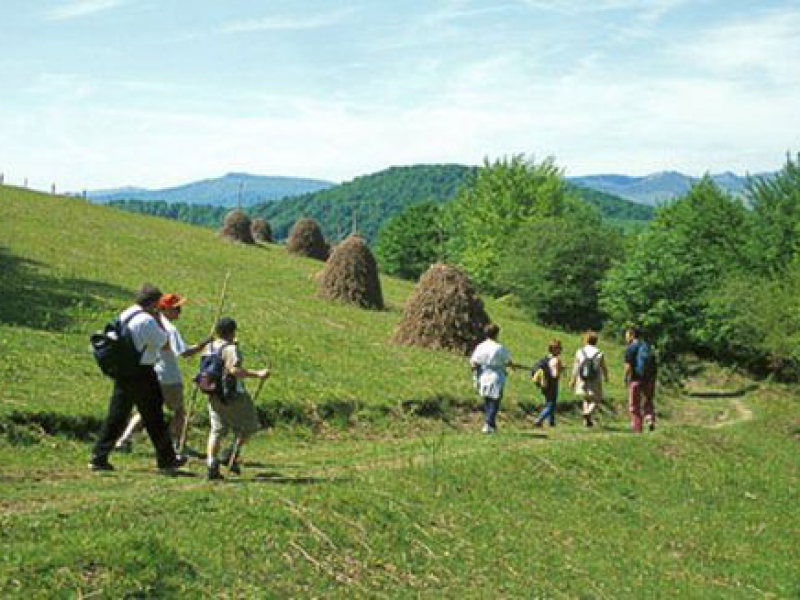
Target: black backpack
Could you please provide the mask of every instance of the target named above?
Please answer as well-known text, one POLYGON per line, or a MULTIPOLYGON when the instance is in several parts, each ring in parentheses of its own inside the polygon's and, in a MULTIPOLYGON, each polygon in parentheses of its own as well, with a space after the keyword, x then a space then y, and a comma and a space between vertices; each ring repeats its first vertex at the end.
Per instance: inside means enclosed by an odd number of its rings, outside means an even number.
POLYGON ((230 399, 236 394, 236 378, 227 373, 222 353, 222 351, 230 344, 226 343, 221 345, 215 350, 208 354, 202 355, 198 374, 195 376, 194 380, 200 390, 209 396, 213 395, 218 397, 223 401, 230 399))
POLYGON ((549 364, 551 356, 547 355, 536 362, 531 369, 531 377, 543 391, 549 386, 552 379, 552 375, 549 364), (538 371, 542 371, 542 376, 537 377, 538 371))
POLYGON ((582 359, 578 371, 578 375, 581 380, 585 382, 594 382, 599 376, 598 368, 595 362, 599 353, 590 357, 581 349, 582 359))
POLYGON ((122 320, 119 316, 107 324, 103 330, 90 335, 90 348, 101 371, 107 376, 113 379, 122 379, 135 376, 140 368, 141 352, 136 349, 128 324, 135 317, 144 311, 138 310, 129 315, 126 319, 122 320))

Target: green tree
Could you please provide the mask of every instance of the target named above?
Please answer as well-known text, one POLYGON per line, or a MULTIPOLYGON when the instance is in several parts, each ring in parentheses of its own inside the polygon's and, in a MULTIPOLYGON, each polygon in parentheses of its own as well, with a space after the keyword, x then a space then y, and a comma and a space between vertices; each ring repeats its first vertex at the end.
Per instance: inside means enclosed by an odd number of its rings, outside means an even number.
POLYGON ((447 205, 447 227, 449 232, 448 257, 466 270, 481 289, 495 293, 506 291, 499 285, 496 275, 504 249, 521 225, 538 221, 545 218, 562 216, 568 213, 594 214, 594 209, 581 202, 565 181, 560 170, 551 159, 538 163, 519 155, 507 159, 501 159, 491 163, 487 160, 470 185, 462 189, 454 201, 447 205))
POLYGON ((750 246, 751 263, 756 267, 775 273, 786 269, 800 249, 800 153, 794 161, 790 154, 783 169, 773 178, 755 178, 749 181, 745 193, 747 200, 752 208, 756 235, 752 236, 750 246))
POLYGON ((604 225, 598 215, 591 219, 554 217, 521 226, 505 249, 503 261, 499 271, 501 283, 518 297, 526 311, 537 321, 570 329, 600 328, 601 317, 598 305, 599 283, 614 260, 620 258, 622 239, 616 231, 604 225))
POLYGON ((706 314, 710 294, 729 276, 745 267, 745 247, 749 232, 749 216, 742 203, 720 190, 707 175, 683 197, 660 210, 648 230, 636 238, 624 261, 612 267, 602 285, 600 304, 607 317, 607 326, 619 330, 630 324, 636 324, 646 329, 666 356, 686 351, 709 350, 713 345, 713 332, 706 314))
POLYGON ((444 250, 445 236, 442 220, 442 208, 432 203, 425 203, 420 205, 410 206, 398 215, 389 220, 379 231, 375 249, 377 259, 383 271, 388 274, 408 279, 416 279, 434 263, 442 259, 444 250))

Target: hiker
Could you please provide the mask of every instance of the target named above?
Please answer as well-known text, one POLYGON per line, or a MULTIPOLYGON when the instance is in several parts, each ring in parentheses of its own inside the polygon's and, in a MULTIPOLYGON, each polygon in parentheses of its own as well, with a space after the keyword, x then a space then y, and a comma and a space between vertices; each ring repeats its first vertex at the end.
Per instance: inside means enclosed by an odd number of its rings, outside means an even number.
POLYGON ((219 391, 209 395, 209 414, 211 427, 207 447, 208 480, 218 480, 223 478, 220 472, 220 461, 218 457, 222 438, 227 434, 228 430, 233 430, 235 438, 231 461, 231 471, 237 474, 241 473, 238 461, 242 445, 259 429, 259 422, 254 403, 244 386, 243 378, 267 379, 270 369, 250 370, 242 366, 243 361, 236 338, 237 325, 235 320, 229 317, 223 317, 216 322, 215 329, 216 339, 205 348, 204 356, 220 355, 223 365, 223 379, 219 391))
POLYGON ((546 419, 551 427, 555 427, 555 417, 560 378, 563 366, 560 356, 563 348, 559 339, 553 339, 548 346, 548 355, 541 359, 532 372, 532 377, 535 381, 541 377, 541 387, 545 401, 545 407, 534 422, 534 427, 541 427, 546 419))
POLYGON ((185 463, 185 459, 176 456, 163 413, 163 397, 154 367, 160 350, 169 348, 168 335, 157 317, 158 303, 162 296, 160 289, 146 283, 135 296, 135 303, 120 314, 119 319, 126 324, 136 350, 140 353, 138 370, 133 376, 115 379, 106 417, 91 456, 89 468, 95 471, 112 471, 113 467, 108 459, 117 440, 123 432, 134 406, 138 409, 156 451, 158 469, 165 473, 172 473, 185 463))
POLYGON ((499 408, 507 375, 505 370, 509 367, 515 368, 519 366, 512 362, 509 350, 497 341, 500 330, 498 324, 490 323, 484 329, 486 339, 476 347, 471 357, 471 366, 477 390, 484 402, 485 421, 481 432, 487 434, 496 433, 496 418, 499 408))
POLYGON ((593 415, 598 405, 602 403, 603 395, 603 381, 609 382, 608 371, 603 353, 597 348, 598 334, 593 331, 587 331, 584 336, 585 345, 576 351, 575 359, 569 385, 583 401, 582 412, 585 427, 590 427, 594 426, 593 415))
MULTIPOLYGON (((177 444, 182 432, 186 416, 184 404, 184 389, 182 376, 178 364, 177 357, 187 358, 195 355, 214 339, 212 335, 194 346, 187 346, 174 322, 180 318, 182 307, 186 302, 186 298, 174 293, 169 293, 162 296, 157 304, 161 323, 168 337, 168 347, 159 351, 159 357, 154 367, 161 387, 164 403, 174 414, 170 426, 170 431, 173 442, 177 444)), ((116 451, 131 452, 133 435, 142 429, 142 417, 138 412, 131 418, 123 435, 116 443, 116 451)))
POLYGON ((651 346, 642 339, 641 331, 633 327, 627 329, 625 333, 625 340, 627 344, 624 361, 624 375, 628 390, 629 409, 632 429, 635 433, 641 433, 643 428, 643 415, 650 431, 655 431, 656 420, 654 398, 657 373, 655 355, 651 346))

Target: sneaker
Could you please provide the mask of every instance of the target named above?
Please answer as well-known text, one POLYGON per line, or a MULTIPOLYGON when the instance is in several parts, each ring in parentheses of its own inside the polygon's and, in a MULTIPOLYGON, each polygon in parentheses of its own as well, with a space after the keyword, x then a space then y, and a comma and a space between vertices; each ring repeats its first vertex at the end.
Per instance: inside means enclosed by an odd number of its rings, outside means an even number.
POLYGON ((131 440, 125 440, 117 443, 114 450, 119 453, 128 454, 132 453, 132 448, 133 444, 131 440))
POLYGON ((488 425, 484 425, 482 429, 482 433, 487 434, 492 434, 496 433, 496 428, 488 425))
POLYGON ((656 427, 654 422, 651 422, 648 426, 648 430, 651 432, 655 431, 655 429, 656 427))
POLYGON ((107 472, 114 471, 113 465, 109 462, 107 458, 100 459, 92 458, 89 463, 88 466, 89 469, 96 472, 101 472, 105 471, 107 472))
POLYGON ((234 474, 238 476, 241 475, 241 467, 239 463, 234 461, 233 465, 229 465, 228 472, 234 474))
POLYGON ((207 470, 207 480, 212 481, 216 481, 223 480, 224 478, 220 471, 219 464, 215 464, 214 466, 209 466, 207 470))
POLYGON ((533 427, 538 428, 542 428, 543 426, 543 425, 542 421, 539 420, 535 420, 533 424, 533 427))
POLYGON ((584 415, 584 421, 585 427, 590 428, 594 426, 593 420, 592 419, 590 415, 584 415))

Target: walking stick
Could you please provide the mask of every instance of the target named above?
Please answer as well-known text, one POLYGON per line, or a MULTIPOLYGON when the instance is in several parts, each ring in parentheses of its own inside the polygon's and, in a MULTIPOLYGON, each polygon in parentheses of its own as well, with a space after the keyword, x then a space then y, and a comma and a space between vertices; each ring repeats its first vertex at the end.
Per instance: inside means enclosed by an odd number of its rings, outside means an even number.
MULTIPOLYGON (((240 438, 236 436, 233 443, 231 452, 227 467, 229 471, 232 469, 237 459, 237 457, 241 444, 240 438)), ((264 385, 266 378, 260 380, 257 388, 253 398, 253 404, 255 404, 260 393, 264 385)))
MULTIPOLYGON (((178 453, 181 454, 183 452, 188 434, 189 424, 194 412, 198 390, 197 382, 195 381, 193 387, 192 396, 188 407, 182 429, 178 446, 178 453)), ((227 292, 227 288, 231 273, 229 269, 226 273, 217 307, 215 317, 210 330, 209 337, 214 334, 216 323, 221 317, 227 292)))

